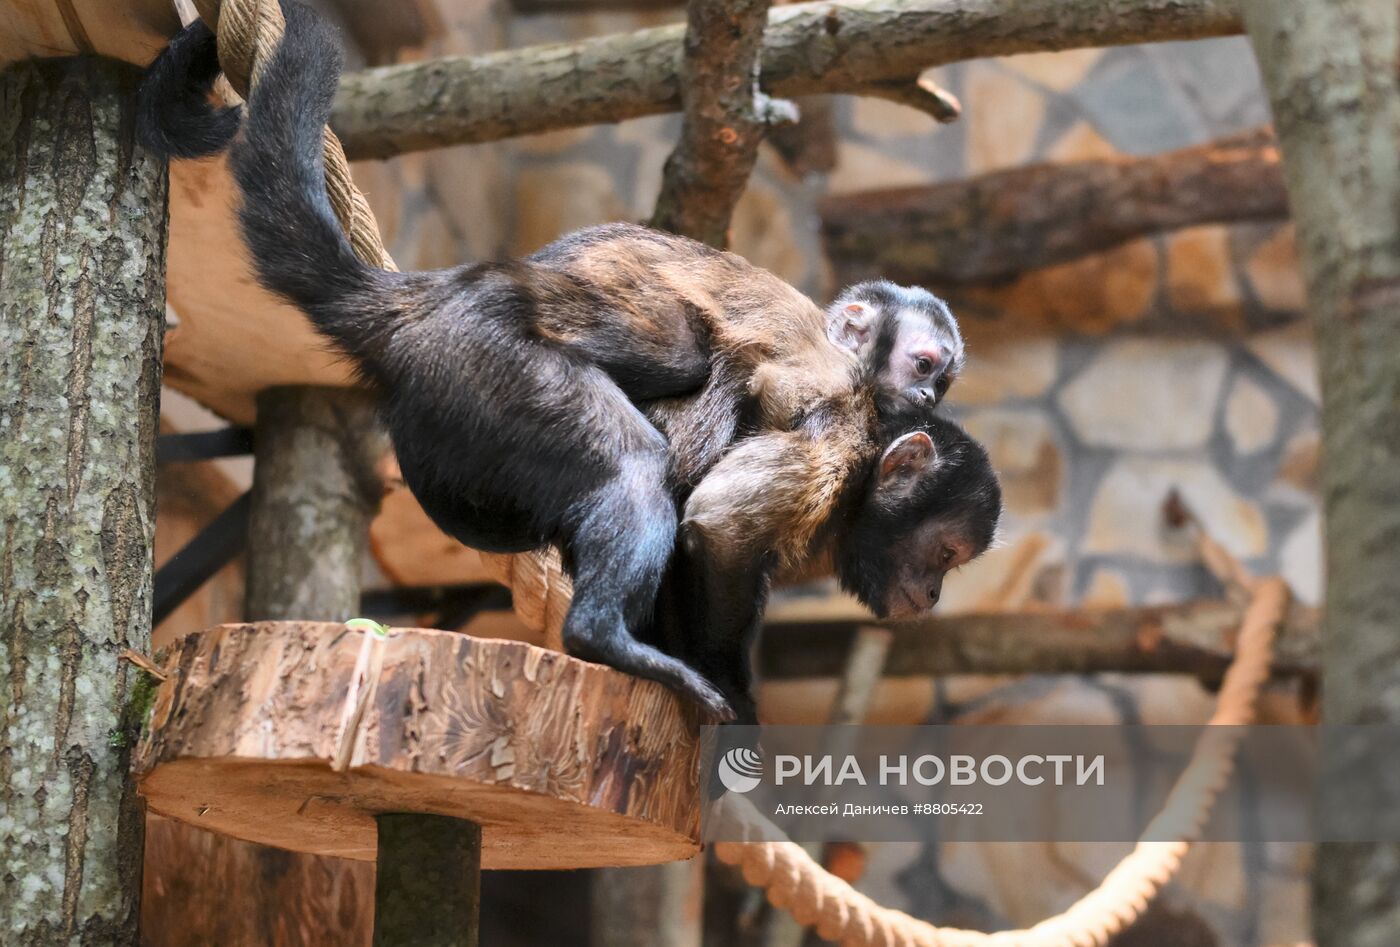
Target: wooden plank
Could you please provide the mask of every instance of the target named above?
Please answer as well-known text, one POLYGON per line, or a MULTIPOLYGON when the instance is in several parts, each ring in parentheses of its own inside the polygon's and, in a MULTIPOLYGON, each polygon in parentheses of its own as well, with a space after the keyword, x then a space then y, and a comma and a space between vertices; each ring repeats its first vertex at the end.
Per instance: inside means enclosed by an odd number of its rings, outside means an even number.
POLYGON ((348 364, 332 352, 299 311, 275 299, 255 283, 236 221, 237 193, 223 158, 171 163, 170 240, 168 255, 168 298, 179 324, 166 334, 164 383, 188 395, 225 418, 248 425, 255 419, 254 395, 264 388, 286 385, 346 386, 353 382, 348 364))
POLYGON ((94 53, 142 65, 149 63, 181 25, 171 0, 0 0, 0 65, 24 59, 94 53))

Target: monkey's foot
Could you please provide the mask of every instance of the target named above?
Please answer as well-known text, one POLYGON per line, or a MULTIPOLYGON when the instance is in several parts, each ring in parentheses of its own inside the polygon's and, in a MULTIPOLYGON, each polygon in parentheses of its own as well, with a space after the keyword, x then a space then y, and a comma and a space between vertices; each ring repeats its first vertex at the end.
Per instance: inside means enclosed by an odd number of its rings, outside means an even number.
POLYGON ((572 656, 606 665, 627 673, 664 684, 699 705, 706 714, 720 722, 732 722, 736 716, 728 700, 706 678, 683 662, 662 652, 653 646, 639 642, 629 636, 614 634, 593 634, 565 624, 563 639, 566 652, 572 656))

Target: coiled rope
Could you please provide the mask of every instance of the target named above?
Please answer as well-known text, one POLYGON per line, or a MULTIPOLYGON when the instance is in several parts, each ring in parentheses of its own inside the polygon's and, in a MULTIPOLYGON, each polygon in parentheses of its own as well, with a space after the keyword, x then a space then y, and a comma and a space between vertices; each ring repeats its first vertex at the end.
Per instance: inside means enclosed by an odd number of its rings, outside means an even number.
MULTIPOLYGON (((1144 838, 1170 834, 1174 841, 1143 841, 1092 891, 1062 913, 1025 930, 991 933, 939 927, 882 906, 825 871, 796 843, 772 840, 777 829, 734 793, 725 798, 723 817, 735 820, 738 833, 755 841, 718 843, 714 847, 718 859, 740 867, 749 883, 766 889, 769 900, 828 939, 852 947, 1098 947, 1132 923, 1177 870, 1232 771, 1238 731, 1219 731, 1225 739, 1202 739, 1144 838)), ((1231 556, 1202 533, 1198 538, 1204 559, 1233 587, 1248 582, 1251 599, 1244 616, 1235 656, 1227 672, 1209 725, 1235 727, 1252 723, 1259 690, 1269 671, 1274 633, 1283 619, 1290 595, 1281 579, 1250 580, 1231 556)), ((194 0, 202 17, 216 29, 221 66, 233 90, 245 98, 283 36, 285 23, 277 0, 194 0)), ((518 615, 534 630, 556 634, 571 597, 571 585, 554 550, 537 553, 481 556, 496 577, 511 587, 518 615)), ((380 238, 373 212, 351 178, 348 160, 337 137, 327 127, 322 143, 329 200, 359 259, 374 266, 397 269, 380 238)))

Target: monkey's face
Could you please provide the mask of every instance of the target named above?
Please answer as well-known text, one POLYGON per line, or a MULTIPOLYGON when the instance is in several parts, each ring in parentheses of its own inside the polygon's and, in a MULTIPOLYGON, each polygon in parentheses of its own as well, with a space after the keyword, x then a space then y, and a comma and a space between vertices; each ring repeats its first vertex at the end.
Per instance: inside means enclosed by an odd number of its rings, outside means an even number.
POLYGON ((857 354, 868 375, 873 378, 884 415, 912 408, 929 409, 941 401, 964 364, 964 346, 955 317, 941 300, 919 287, 901 287, 887 281, 872 281, 854 285, 843 292, 827 311, 829 340, 857 354))
POLYGON ((992 542, 1001 511, 1001 490, 984 449, 954 423, 934 416, 925 427, 896 437, 884 451, 846 532, 837 541, 837 569, 841 584, 881 618, 911 618, 930 611, 940 598, 946 573, 978 557, 992 542))
POLYGON ((891 544, 889 554, 892 571, 888 578, 882 601, 867 603, 880 618, 911 619, 929 611, 940 601, 944 579, 947 573, 972 560, 984 550, 977 547, 972 531, 965 522, 933 518, 922 523, 902 539, 891 544))

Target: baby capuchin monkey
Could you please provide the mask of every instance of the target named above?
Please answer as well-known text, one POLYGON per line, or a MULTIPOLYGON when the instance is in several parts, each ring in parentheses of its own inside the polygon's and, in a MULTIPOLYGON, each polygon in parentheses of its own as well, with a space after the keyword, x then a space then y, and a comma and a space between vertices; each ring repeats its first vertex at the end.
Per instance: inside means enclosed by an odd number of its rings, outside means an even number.
POLYGON ((903 287, 883 279, 857 283, 845 289, 827 309, 827 335, 832 343, 855 354, 868 371, 875 371, 878 400, 882 418, 906 410, 931 408, 941 401, 963 368, 965 358, 964 345, 956 319, 944 301, 920 287, 903 287))

